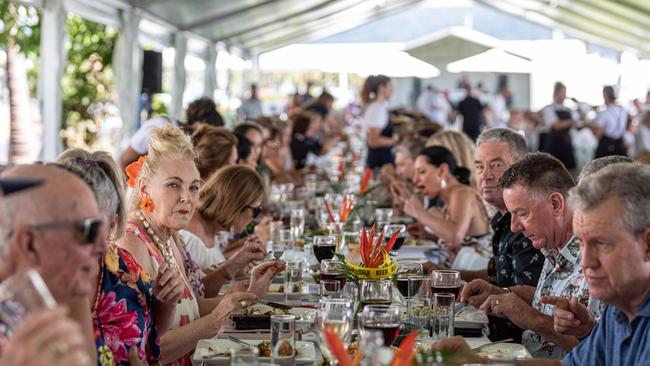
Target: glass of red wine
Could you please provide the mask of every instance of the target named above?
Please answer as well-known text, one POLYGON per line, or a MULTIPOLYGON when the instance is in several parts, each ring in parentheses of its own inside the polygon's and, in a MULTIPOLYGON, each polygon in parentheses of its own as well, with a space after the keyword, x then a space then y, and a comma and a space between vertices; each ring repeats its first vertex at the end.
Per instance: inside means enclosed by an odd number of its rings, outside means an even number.
POLYGON ((462 285, 459 271, 451 270, 434 270, 431 275, 431 284, 432 294, 441 293, 449 293, 453 294, 456 300, 458 300, 460 292, 462 285))
POLYGON ((405 242, 406 234, 406 226, 404 225, 394 224, 396 225, 388 225, 384 226, 384 238, 387 243, 395 232, 400 232, 396 240, 392 249, 394 251, 398 251, 405 242))
POLYGON ((392 284, 390 280, 385 280, 362 280, 360 286, 360 299, 362 306, 375 305, 390 305, 392 301, 392 284))
POLYGON ((370 305, 364 307, 364 309, 360 316, 361 318, 361 331, 379 331, 383 334, 384 344, 385 347, 390 347, 398 336, 401 318, 400 311, 400 307, 397 305, 370 305))
POLYGON ((340 283, 339 290, 344 288, 346 282, 346 278, 343 274, 342 268, 343 264, 336 259, 323 259, 320 265, 320 281, 337 281, 340 283))
POLYGON ((314 237, 313 248, 314 255, 320 264, 324 260, 333 258, 336 251, 336 237, 329 235, 320 235, 314 237))
POLYGON ((398 261, 397 266, 397 277, 396 284, 400 294, 405 298, 409 297, 408 290, 409 277, 413 275, 422 275, 423 273, 422 265, 416 262, 398 261))

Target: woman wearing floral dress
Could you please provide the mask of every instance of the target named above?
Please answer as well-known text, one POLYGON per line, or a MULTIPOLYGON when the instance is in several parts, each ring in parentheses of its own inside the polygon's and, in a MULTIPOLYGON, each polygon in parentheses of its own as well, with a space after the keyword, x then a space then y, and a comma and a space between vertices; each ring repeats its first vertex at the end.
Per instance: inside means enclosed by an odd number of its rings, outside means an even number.
MULTIPOLYGON (((92 330, 98 358, 98 365, 105 366, 120 364, 127 365, 136 365, 143 361, 150 365, 159 363, 160 357, 160 342, 152 311, 154 300, 153 294, 154 281, 140 266, 128 252, 110 243, 106 254, 100 262, 95 297, 87 301, 91 306, 87 315, 88 323, 92 324, 92 330), (129 352, 132 347, 138 352, 129 352)), ((59 165, 81 177, 91 188, 95 194, 100 208, 105 214, 110 225, 107 242, 113 243, 121 237, 125 228, 124 178, 113 159, 105 152, 90 153, 80 149, 71 149, 60 155, 56 161, 59 165)), ((161 282, 159 278, 158 283, 167 283, 167 293, 173 293, 174 281, 161 282)), ((173 296, 159 298, 173 304, 177 299, 173 296)))

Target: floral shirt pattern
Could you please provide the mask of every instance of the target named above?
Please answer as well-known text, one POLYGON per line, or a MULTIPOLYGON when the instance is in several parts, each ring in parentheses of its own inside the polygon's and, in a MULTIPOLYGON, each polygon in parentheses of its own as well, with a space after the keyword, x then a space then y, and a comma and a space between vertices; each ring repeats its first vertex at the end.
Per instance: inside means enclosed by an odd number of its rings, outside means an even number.
POLYGON ((98 352, 98 362, 99 366, 114 365, 129 365, 128 355, 130 347, 136 347, 140 358, 150 365, 158 365, 160 358, 160 339, 154 323, 152 308, 153 300, 152 280, 133 257, 125 250, 111 244, 101 263, 100 281, 93 311, 93 322, 95 341, 98 352))
MULTIPOLYGON (((600 302, 594 299, 590 299, 587 283, 580 264, 580 243, 578 238, 574 236, 568 242, 559 252, 555 252, 544 250, 542 252, 546 258, 535 294, 532 305, 536 309, 548 316, 553 316, 554 306, 540 303, 541 296, 552 296, 575 297, 593 313, 595 317, 599 318, 601 310, 600 302)), ((522 337, 522 342, 534 357, 561 358, 566 352, 561 346, 553 343, 531 330, 525 330, 522 337)))
POLYGON ((544 257, 542 253, 533 247, 531 241, 526 238, 521 232, 512 232, 510 228, 511 215, 509 212, 503 215, 498 211, 491 221, 491 225, 494 231, 494 235, 492 241, 492 246, 494 258, 488 267, 489 282, 501 287, 508 287, 516 285, 523 285, 536 286, 538 282, 544 261, 544 257))
MULTIPOLYGON (((490 259, 487 270, 489 282, 500 287, 508 287, 519 285, 537 286, 545 257, 541 252, 533 247, 531 241, 520 232, 512 232, 510 227, 511 215, 508 211, 505 215, 498 211, 490 222, 494 233, 491 244, 494 257, 490 259)), ((512 337, 516 343, 521 342, 523 330, 507 319, 489 315, 489 337, 491 341, 495 341, 512 337)))

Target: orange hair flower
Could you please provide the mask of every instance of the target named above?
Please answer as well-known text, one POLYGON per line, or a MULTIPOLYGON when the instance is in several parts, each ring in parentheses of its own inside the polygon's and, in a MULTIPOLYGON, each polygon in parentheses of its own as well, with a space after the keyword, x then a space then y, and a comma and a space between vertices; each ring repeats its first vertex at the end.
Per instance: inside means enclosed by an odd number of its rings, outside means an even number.
POLYGON ((132 188, 135 187, 137 177, 139 176, 142 166, 146 160, 148 156, 144 155, 138 158, 138 160, 128 165, 125 170, 128 178, 127 185, 132 188))

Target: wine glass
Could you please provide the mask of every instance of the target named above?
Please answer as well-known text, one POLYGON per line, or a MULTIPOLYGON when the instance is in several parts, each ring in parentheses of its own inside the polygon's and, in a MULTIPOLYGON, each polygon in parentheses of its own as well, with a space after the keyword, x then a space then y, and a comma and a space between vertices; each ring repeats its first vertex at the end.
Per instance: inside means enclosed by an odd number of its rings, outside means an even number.
POLYGON ((294 236, 296 240, 300 239, 304 235, 305 225, 305 211, 303 208, 291 209, 290 222, 290 226, 294 236))
POLYGON ((360 316, 361 320, 362 331, 381 331, 383 335, 385 347, 390 347, 397 337, 398 336, 401 319, 400 308, 398 305, 370 305, 365 307, 360 316))
POLYGON ((402 261, 398 261, 397 266, 397 287, 401 295, 406 298, 408 297, 408 280, 410 276, 415 275, 423 275, 422 265, 416 262, 402 261))
POLYGON ((388 225, 384 226, 384 240, 389 241, 392 236, 395 232, 399 232, 399 233, 392 248, 392 250, 396 251, 400 249, 403 244, 404 244, 406 236, 406 225, 394 224, 396 225, 388 225))
POLYGON ((326 259, 332 259, 336 251, 336 237, 329 235, 320 235, 314 237, 313 249, 314 255, 319 262, 319 263, 326 259))
POLYGON ((360 286, 360 300, 363 306, 374 305, 390 305, 392 300, 392 285, 390 280, 362 280, 360 286))
POLYGON ((352 319, 353 315, 352 310, 352 302, 347 299, 329 298, 322 299, 319 303, 318 316, 319 324, 322 330, 326 328, 335 333, 343 343, 347 343, 350 341, 352 330, 352 319))
POLYGON ((458 299, 462 285, 460 277, 460 272, 453 270, 434 270, 431 275, 431 282, 432 294, 441 293, 449 293, 453 294, 456 300, 458 299))
POLYGON ((378 228, 382 228, 385 226, 389 225, 392 219, 393 213, 393 209, 389 208, 378 208, 376 209, 375 210, 375 221, 378 228))
POLYGON ((343 274, 342 268, 343 264, 336 259, 324 259, 320 265, 320 280, 329 280, 338 281, 340 284, 339 288, 341 289, 345 286, 346 282, 346 278, 343 274))

